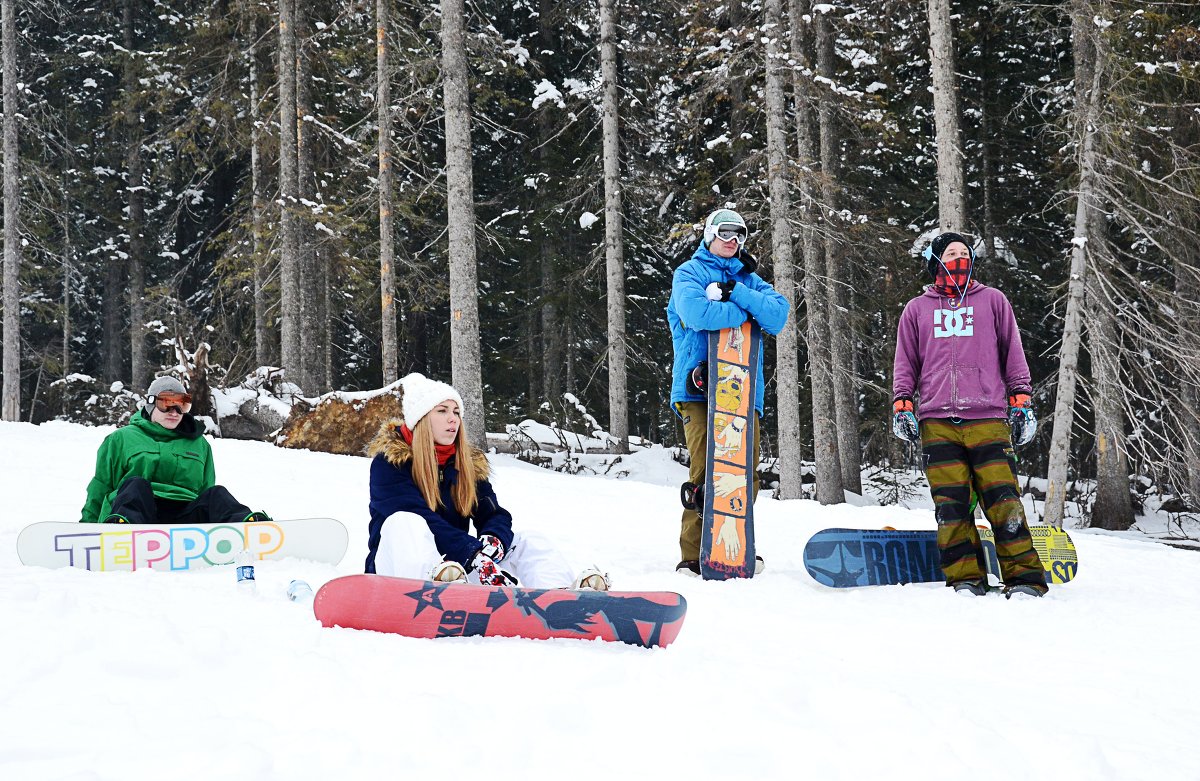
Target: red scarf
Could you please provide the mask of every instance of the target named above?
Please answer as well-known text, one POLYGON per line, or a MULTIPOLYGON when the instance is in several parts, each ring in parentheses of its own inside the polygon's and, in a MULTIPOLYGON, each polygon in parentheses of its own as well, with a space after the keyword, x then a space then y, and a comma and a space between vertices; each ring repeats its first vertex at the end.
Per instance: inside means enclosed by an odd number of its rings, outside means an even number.
MULTIPOLYGON (((435 455, 439 466, 445 466, 448 461, 456 454, 457 449, 455 444, 443 445, 435 443, 435 455)), ((406 425, 402 424, 399 430, 403 440, 411 446, 413 442, 413 435, 406 425)))
POLYGON ((971 262, 969 257, 954 258, 938 263, 934 286, 938 292, 952 298, 958 297, 967 291, 968 282, 971 275, 971 262))

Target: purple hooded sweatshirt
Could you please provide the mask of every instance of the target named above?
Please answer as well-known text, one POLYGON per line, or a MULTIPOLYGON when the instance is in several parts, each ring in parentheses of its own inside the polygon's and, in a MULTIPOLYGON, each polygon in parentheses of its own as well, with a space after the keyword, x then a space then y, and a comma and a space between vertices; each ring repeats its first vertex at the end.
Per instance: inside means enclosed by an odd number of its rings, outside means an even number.
POLYGON ((893 376, 893 398, 919 399, 917 414, 920 419, 955 418, 970 420, 1003 419, 1007 416, 1007 396, 1013 393, 1031 393, 1030 375, 1011 303, 999 290, 975 283, 958 307, 950 307, 951 300, 930 286, 923 293, 907 303, 899 322, 893 376))

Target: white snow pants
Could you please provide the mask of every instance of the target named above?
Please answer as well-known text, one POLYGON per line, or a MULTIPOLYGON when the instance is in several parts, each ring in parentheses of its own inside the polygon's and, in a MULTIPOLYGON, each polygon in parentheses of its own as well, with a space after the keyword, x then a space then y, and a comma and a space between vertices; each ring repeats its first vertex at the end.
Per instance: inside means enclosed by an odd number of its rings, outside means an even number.
MULTIPOLYGON (((443 559, 436 546, 434 537, 425 519, 415 513, 399 512, 388 517, 382 525, 380 542, 375 557, 376 574, 419 579, 428 579, 434 566, 443 559)), ((566 559, 540 534, 515 532, 512 545, 500 563, 500 568, 518 577, 520 587, 540 589, 568 588, 573 585, 575 575, 566 559)))

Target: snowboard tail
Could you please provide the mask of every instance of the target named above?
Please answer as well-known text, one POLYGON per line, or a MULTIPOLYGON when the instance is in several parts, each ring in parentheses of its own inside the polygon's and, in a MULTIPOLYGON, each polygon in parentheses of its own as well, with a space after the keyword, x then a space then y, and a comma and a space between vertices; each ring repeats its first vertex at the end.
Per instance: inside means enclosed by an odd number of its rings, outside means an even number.
MULTIPOLYGON (((935 530, 918 531, 845 529, 826 529, 815 534, 806 544, 803 555, 805 568, 813 578, 824 585, 836 588, 930 582, 944 582, 935 530)), ((1048 526, 1031 526, 1034 547, 1042 563, 1047 584, 1065 584, 1076 576, 1078 569, 1078 557, 1073 542, 1065 532, 1048 526)), ((992 529, 978 526, 986 573, 1000 581, 1000 569, 992 529)))
POLYGON ((323 626, 368 630, 419 638, 461 637, 468 636, 499 637, 600 639, 645 647, 665 647, 677 638, 686 614, 686 600, 674 592, 600 592, 559 589, 544 590, 445 583, 367 574, 336 578, 320 588, 314 601, 314 613, 323 626))
POLYGON ((749 318, 742 326, 710 332, 708 350, 707 431, 706 473, 701 525, 700 567, 703 579, 750 578, 755 569, 755 550, 753 526, 753 507, 756 470, 753 453, 758 356, 761 348, 761 331, 749 318))
POLYGON ((249 550, 256 560, 272 560, 293 557, 333 564, 340 562, 348 547, 348 532, 341 522, 327 517, 294 520, 213 524, 114 524, 43 522, 24 527, 17 539, 17 553, 23 564, 53 568, 73 567, 95 571, 131 571, 149 569, 168 571, 186 571, 233 563, 236 555, 244 549, 249 550))

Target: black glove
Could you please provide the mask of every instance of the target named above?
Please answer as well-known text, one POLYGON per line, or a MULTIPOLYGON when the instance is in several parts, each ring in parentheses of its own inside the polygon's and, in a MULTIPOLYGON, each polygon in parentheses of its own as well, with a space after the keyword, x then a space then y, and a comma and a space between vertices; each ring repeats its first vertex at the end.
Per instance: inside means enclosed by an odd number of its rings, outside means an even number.
POLYGON ((751 273, 755 272, 758 266, 757 259, 743 248, 739 253, 738 257, 743 266, 742 270, 746 273, 751 273))
POLYGON ((687 388, 688 392, 700 395, 706 395, 708 380, 708 361, 702 361, 688 374, 687 381, 687 388))

